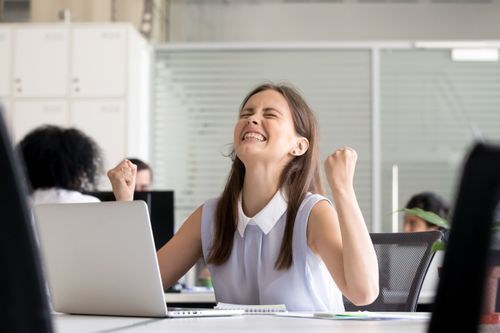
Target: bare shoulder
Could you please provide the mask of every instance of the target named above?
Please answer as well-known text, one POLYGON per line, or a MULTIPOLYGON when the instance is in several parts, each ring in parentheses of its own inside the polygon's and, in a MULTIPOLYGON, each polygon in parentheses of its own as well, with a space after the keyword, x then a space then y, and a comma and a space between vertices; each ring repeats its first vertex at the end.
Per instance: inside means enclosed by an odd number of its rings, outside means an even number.
POLYGON ((314 253, 318 253, 318 243, 323 239, 329 235, 339 234, 336 231, 338 227, 338 217, 335 208, 326 200, 321 200, 312 207, 308 222, 307 233, 308 245, 314 253))
POLYGON ((332 218, 336 218, 337 215, 334 207, 326 200, 320 200, 314 205, 312 209, 309 217, 309 221, 308 225, 311 227, 316 227, 325 223, 331 223, 332 218))

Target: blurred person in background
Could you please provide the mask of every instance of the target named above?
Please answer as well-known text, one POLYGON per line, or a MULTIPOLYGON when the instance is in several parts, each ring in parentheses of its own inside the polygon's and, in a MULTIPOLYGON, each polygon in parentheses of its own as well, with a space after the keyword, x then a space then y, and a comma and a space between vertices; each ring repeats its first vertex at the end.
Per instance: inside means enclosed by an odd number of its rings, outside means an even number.
MULTIPOLYGON (((435 193, 431 192, 423 192, 412 196, 404 208, 410 209, 419 208, 427 212, 431 212, 437 215, 447 221, 449 216, 450 209, 449 205, 442 197, 435 193)), ((403 228, 403 232, 414 232, 436 230, 444 231, 442 228, 423 218, 418 216, 406 213, 404 217, 403 228)))
POLYGON ((137 173, 136 178, 135 191, 141 192, 142 191, 151 191, 152 189, 153 172, 151 168, 148 164, 141 160, 137 158, 128 158, 128 160, 137 166, 137 173))
POLYGON ((25 164, 26 172, 29 181, 32 199, 34 204, 47 203, 67 203, 100 202, 98 198, 85 194, 81 192, 95 190, 98 179, 103 170, 101 152, 99 146, 88 136, 78 129, 72 128, 63 128, 55 126, 47 125, 36 128, 27 134, 17 145, 17 150, 25 164))

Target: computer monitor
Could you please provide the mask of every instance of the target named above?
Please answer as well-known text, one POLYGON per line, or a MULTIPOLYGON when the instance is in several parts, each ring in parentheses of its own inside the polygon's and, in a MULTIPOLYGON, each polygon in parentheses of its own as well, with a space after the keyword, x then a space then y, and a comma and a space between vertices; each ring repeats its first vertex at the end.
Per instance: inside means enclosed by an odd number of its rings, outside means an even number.
POLYGON ((463 168, 461 181, 455 203, 449 238, 441 272, 431 320, 428 331, 432 333, 457 331, 464 332, 477 332, 483 305, 486 273, 490 248, 490 242, 495 211, 499 200, 500 188, 500 146, 477 144, 471 152, 463 168))
MULTIPOLYGON (((145 201, 148 207, 156 250, 158 250, 173 236, 174 230, 174 191, 146 191, 144 192, 134 192, 134 200, 141 200, 145 201)), ((115 199, 113 192, 109 191, 98 191, 96 192, 88 192, 86 193, 97 197, 102 201, 114 201, 115 199)))
POLYGON ((2 108, 0 104, 0 212, 1 216, 0 231, 0 265, 2 273, 0 275, 0 322, 4 332, 52 332, 53 330, 45 285, 35 235, 27 202, 28 198, 26 186, 23 182, 22 170, 15 154, 4 122, 2 108))

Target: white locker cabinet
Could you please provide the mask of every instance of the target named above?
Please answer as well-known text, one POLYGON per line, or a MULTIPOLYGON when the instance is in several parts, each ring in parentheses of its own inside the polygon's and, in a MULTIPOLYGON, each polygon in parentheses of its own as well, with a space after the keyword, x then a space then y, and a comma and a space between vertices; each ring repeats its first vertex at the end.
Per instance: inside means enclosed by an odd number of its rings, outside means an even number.
POLYGON ((13 96, 18 97, 66 97, 68 92, 69 48, 69 33, 68 29, 60 25, 35 26, 23 25, 19 25, 14 28, 13 49, 13 96))
POLYGON ((68 115, 67 104, 66 100, 17 100, 13 102, 12 109, 12 118, 13 136, 16 143, 24 137, 31 130, 39 126, 48 124, 66 127, 70 124, 68 115))
POLYGON ((87 26, 85 27, 76 27, 72 29, 72 60, 71 93, 72 97, 122 97, 126 94, 127 37, 127 30, 125 26, 117 27, 99 27, 87 26))
POLYGON ((11 45, 12 35, 10 29, 4 29, 0 28, 0 98, 5 97, 10 95, 10 73, 11 67, 11 45))
MULTIPOLYGON (((126 156, 134 156, 149 161, 150 66, 151 56, 150 46, 130 24, 123 23, 23 24, 0 24, 0 76, 8 78, 4 83, 0 82, 0 92, 3 85, 5 97, 0 95, 0 99, 9 100, 10 128, 16 143, 30 130, 42 124, 48 124, 78 128, 94 139, 103 151, 104 166, 107 170, 126 156), (2 43, 12 45, 4 48, 2 43), (2 73, 4 67, 11 69, 2 73), (8 57, 3 58, 3 51, 8 57)), ((99 185, 101 189, 110 189, 109 182, 104 177, 99 185)))
POLYGON ((71 103, 71 120, 74 125, 95 140, 99 145, 103 153, 104 165, 105 171, 114 166, 121 160, 126 157, 127 150, 126 147, 126 135, 125 104, 123 100, 118 99, 116 100, 96 100, 76 101, 71 103))

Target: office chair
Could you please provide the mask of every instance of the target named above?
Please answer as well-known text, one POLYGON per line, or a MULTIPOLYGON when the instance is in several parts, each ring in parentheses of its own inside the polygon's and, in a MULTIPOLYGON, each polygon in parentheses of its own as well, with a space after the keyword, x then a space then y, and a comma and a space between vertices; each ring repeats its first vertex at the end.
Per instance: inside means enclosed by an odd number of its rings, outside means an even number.
POLYGON ((481 313, 482 313, 486 274, 489 257, 492 229, 495 213, 500 197, 500 145, 476 144, 471 151, 463 168, 462 175, 456 198, 448 243, 434 304, 432 317, 428 329, 429 333, 460 331, 461 332, 478 332, 481 313))
POLYGON ((425 276, 434 255, 434 251, 432 251, 432 244, 436 241, 442 239, 443 235, 440 231, 430 231, 426 232, 404 233, 371 233, 370 235, 377 255, 379 267, 379 297, 372 303, 365 306, 356 306, 344 297, 344 302, 346 311, 368 310, 369 311, 416 311, 417 302, 425 276))
POLYGON ((0 265, 2 272, 0 276, 0 332, 30 332, 49 333, 53 332, 52 322, 39 255, 27 202, 28 195, 23 182, 22 170, 12 148, 2 116, 2 108, 0 104, 0 252, 0 265))

